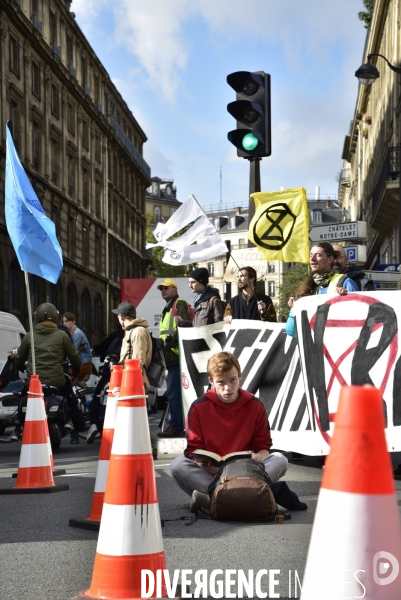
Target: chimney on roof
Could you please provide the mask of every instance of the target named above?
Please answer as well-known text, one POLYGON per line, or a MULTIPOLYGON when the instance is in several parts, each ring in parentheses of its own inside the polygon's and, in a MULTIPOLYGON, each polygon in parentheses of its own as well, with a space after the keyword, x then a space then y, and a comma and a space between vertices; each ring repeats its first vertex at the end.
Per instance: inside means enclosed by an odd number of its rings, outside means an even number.
POLYGON ((330 197, 326 202, 326 208, 331 208, 331 202, 330 197))
POLYGON ((235 211, 237 215, 240 214, 241 214, 241 207, 237 207, 236 206, 235 211))

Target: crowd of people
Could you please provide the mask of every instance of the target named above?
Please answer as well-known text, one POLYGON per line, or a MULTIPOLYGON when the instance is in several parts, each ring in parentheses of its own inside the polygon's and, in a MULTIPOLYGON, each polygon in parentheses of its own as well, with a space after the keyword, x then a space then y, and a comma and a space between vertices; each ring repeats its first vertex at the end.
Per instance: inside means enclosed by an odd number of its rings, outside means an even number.
MULTIPOLYGON (((193 453, 197 448, 223 455, 233 452, 250 451, 253 459, 263 464, 269 483, 275 483, 286 473, 287 459, 279 452, 270 452, 272 444, 268 419, 265 408, 259 399, 240 387, 241 369, 237 358, 228 352, 217 353, 208 361, 209 390, 200 398, 194 399, 184 425, 179 350, 179 328, 203 326, 221 322, 230 324, 237 319, 277 322, 276 312, 271 298, 256 290, 257 274, 251 266, 239 268, 237 277, 239 294, 225 302, 220 298, 219 291, 209 285, 209 274, 207 268, 196 268, 189 274, 188 283, 194 295, 193 308, 179 295, 177 283, 171 278, 164 279, 158 286, 164 305, 159 325, 159 336, 163 342, 167 373, 167 386, 166 393, 170 415, 168 426, 157 434, 161 438, 186 437, 187 446, 183 456, 175 459, 171 466, 172 475, 181 489, 190 496, 190 510, 208 507, 208 489, 219 468, 213 460, 199 460, 193 453)), ((78 327, 75 315, 67 311, 61 318, 53 305, 45 302, 36 309, 37 323, 33 329, 36 358, 36 372, 42 382, 56 385, 67 400, 72 420, 71 443, 77 443, 79 433, 84 427, 72 386, 76 381, 84 386, 92 370, 92 356, 89 343, 83 331, 78 327), (70 360, 70 372, 67 376, 62 365, 65 358, 70 360)), ((287 334, 296 338, 296 330, 293 309, 295 302, 302 297, 327 293, 343 295, 354 292, 374 290, 374 284, 361 270, 349 266, 344 248, 324 242, 314 244, 310 252, 310 275, 300 282, 293 296, 288 299, 290 313, 285 328, 287 334)), ((147 370, 152 359, 152 343, 148 321, 137 314, 136 309, 130 302, 123 302, 111 312, 117 315, 119 327, 94 349, 103 357, 112 354, 121 365, 128 359, 139 359, 146 390, 150 389, 147 370)), ((26 362, 28 377, 32 374, 31 340, 28 333, 23 339, 15 359, 18 368, 23 369, 26 362)), ((91 420, 86 442, 92 443, 99 433, 99 394, 95 393, 91 409, 91 420)), ((23 414, 21 411, 12 438, 19 439, 23 425, 23 414)), ((157 459, 157 444, 151 433, 153 458, 157 459)), ((111 373, 106 364, 99 387, 111 373)))

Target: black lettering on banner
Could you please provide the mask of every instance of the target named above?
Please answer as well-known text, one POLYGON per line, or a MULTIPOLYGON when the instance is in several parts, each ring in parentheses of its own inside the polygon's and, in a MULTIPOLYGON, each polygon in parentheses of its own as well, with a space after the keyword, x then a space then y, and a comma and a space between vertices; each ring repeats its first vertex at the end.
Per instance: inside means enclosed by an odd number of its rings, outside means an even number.
POLYGON ((315 315, 314 334, 314 342, 313 340, 309 321, 307 311, 303 310, 301 313, 301 324, 303 344, 303 350, 305 358, 305 366, 307 379, 307 383, 311 405, 311 413, 313 430, 316 430, 315 415, 314 416, 313 405, 314 401, 313 390, 315 391, 320 423, 323 431, 328 431, 330 427, 329 418, 329 411, 327 397, 325 378, 323 347, 323 338, 330 305, 324 304, 318 307, 315 315))
POLYGON ((182 340, 183 349, 187 365, 188 373, 194 387, 195 388, 196 398, 203 397, 205 388, 208 386, 208 377, 207 372, 199 372, 192 355, 202 352, 211 351, 205 339, 201 338, 196 339, 186 340, 182 340))
MULTIPOLYGON (((242 381, 245 382, 254 365, 262 351, 261 349, 255 349, 252 354, 245 367, 242 373, 242 381)), ((272 330, 265 330, 262 335, 261 339, 259 340, 258 344, 263 344, 267 342, 272 334, 272 330)), ((254 393, 258 389, 251 391, 247 385, 247 391, 254 393)), ((260 335, 260 329, 257 334, 260 335)), ((238 353, 237 357, 241 356, 238 353)), ((253 384, 253 379, 252 382, 253 384)))
MULTIPOLYGON (((301 370, 301 365, 298 359, 293 376, 291 380, 288 388, 286 391, 286 395, 283 400, 284 404, 283 409, 281 412, 281 417, 279 422, 277 423, 280 412, 281 411, 277 410, 276 417, 271 424, 271 429, 280 431, 283 428, 289 407, 295 395, 295 390, 298 383, 299 378, 302 377, 301 370)), ((304 410, 307 409, 305 402, 304 410)), ((301 420, 303 416, 303 410, 301 420)))
MULTIPOLYGON (((307 402, 306 395, 304 392, 304 394, 298 408, 293 422, 290 428, 290 431, 298 431, 302 422, 305 411, 307 411, 307 402)), ((308 423, 306 427, 306 430, 311 430, 311 422, 309 417, 308 422, 308 423)))
POLYGON ((247 384, 246 389, 250 392, 255 394, 258 393, 258 396, 265 406, 268 415, 269 415, 276 400, 286 374, 290 366, 297 344, 297 340, 291 338, 291 343, 285 353, 285 346, 287 335, 284 330, 282 330, 266 353, 258 369, 254 374, 251 380, 247 380, 247 384))
MULTIPOLYGON (((393 308, 386 304, 379 302, 379 303, 370 304, 367 317, 361 330, 357 345, 354 352, 351 369, 351 384, 361 386, 365 384, 374 385, 369 373, 373 367, 388 347, 393 340, 398 331, 396 314, 393 308), (367 349, 373 329, 376 324, 382 324, 383 326, 379 342, 377 346, 367 349)), ((385 420, 385 425, 387 428, 387 408, 384 399, 383 404, 385 420)), ((400 410, 394 406, 395 402, 393 396, 393 417, 400 410)), ((394 385, 398 373, 397 364, 394 374, 394 385)))
POLYGON ((227 344, 233 348, 233 354, 239 358, 244 349, 248 347, 252 347, 260 334, 260 329, 240 329, 235 331, 235 336, 228 335, 227 344))
POLYGON ((401 354, 397 361, 394 369, 393 382, 393 395, 392 393, 393 401, 393 423, 395 427, 401 425, 401 354))

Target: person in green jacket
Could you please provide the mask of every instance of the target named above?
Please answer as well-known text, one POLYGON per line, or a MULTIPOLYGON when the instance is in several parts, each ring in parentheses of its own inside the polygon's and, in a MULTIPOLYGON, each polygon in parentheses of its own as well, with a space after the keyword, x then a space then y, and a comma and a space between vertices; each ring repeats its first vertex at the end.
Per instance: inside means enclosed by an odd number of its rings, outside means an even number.
MULTIPOLYGON (((71 413, 74 429, 71 441, 78 438, 78 431, 85 429, 82 414, 79 409, 76 397, 73 391, 71 379, 65 376, 63 366, 63 360, 66 355, 71 362, 74 372, 72 381, 75 383, 81 364, 79 356, 70 337, 64 331, 59 330, 57 326, 59 315, 55 306, 49 303, 43 303, 37 307, 36 314, 37 323, 33 328, 36 372, 42 384, 48 384, 56 386, 59 390, 61 395, 66 399, 71 413)), ((24 370, 27 361, 26 370, 29 377, 33 374, 30 332, 24 336, 14 360, 19 370, 24 370)), ((18 441, 20 437, 25 415, 19 408, 19 414, 14 431, 10 438, 18 441)), ((29 386, 29 378, 26 385, 29 386)))

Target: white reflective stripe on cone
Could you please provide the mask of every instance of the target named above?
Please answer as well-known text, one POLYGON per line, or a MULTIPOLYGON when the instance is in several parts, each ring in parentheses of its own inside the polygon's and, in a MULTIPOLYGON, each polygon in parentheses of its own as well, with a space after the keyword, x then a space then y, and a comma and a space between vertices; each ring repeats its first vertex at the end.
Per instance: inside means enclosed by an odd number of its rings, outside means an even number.
POLYGON ((108 396, 107 400, 105 416, 104 422, 103 429, 115 429, 115 424, 116 419, 118 404, 118 398, 112 396, 108 396))
POLYGON ((19 464, 19 468, 34 467, 44 467, 51 466, 50 459, 49 450, 47 442, 42 444, 22 444, 19 464))
POLYGON ((97 553, 112 556, 129 556, 147 554, 152 554, 164 551, 163 546, 159 509, 158 503, 146 505, 112 505, 104 502, 97 548, 97 553))
POLYGON ((42 421, 46 420, 46 415, 43 398, 28 398, 27 405, 27 409, 25 419, 27 421, 42 421))
POLYGON ((151 448, 148 421, 146 407, 131 407, 119 406, 116 419, 116 430, 118 426, 118 437, 114 435, 111 454, 123 455, 146 454, 151 453, 151 448))
POLYGON ((110 460, 99 460, 94 491, 95 492, 105 492, 108 472, 110 460))
MULTIPOLYGON (((321 488, 318 501, 302 587, 301 600, 326 600, 363 597, 369 600, 401 600, 401 576, 397 577, 393 583, 385 584, 386 573, 379 574, 379 564, 374 565, 375 554, 383 551, 392 554, 401 567, 401 539, 397 504, 395 495, 378 495, 350 493, 321 488), (374 567, 376 571, 376 577, 381 580, 381 584, 375 583, 373 576, 374 567)), ((386 563, 386 560, 379 560, 378 563, 386 563)))

